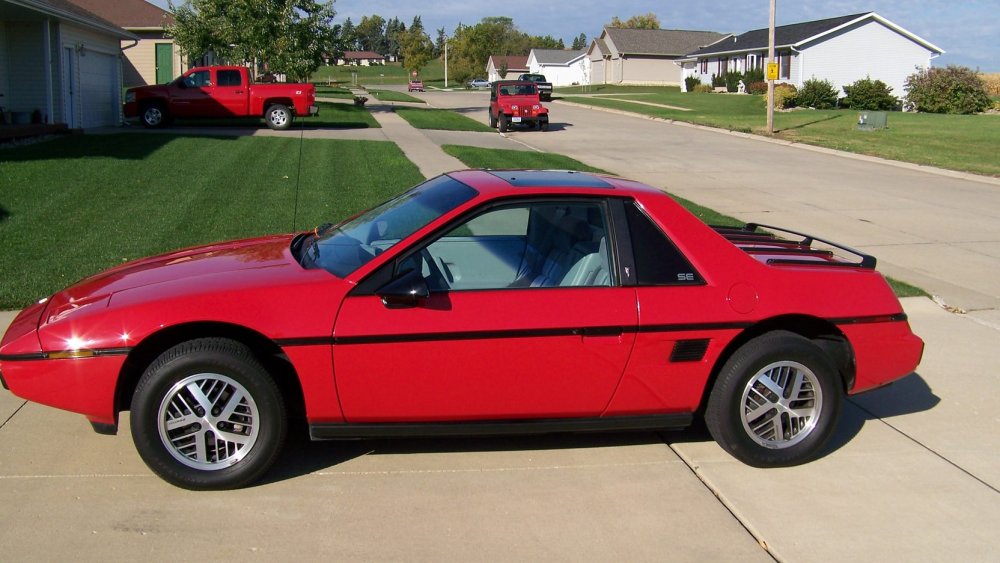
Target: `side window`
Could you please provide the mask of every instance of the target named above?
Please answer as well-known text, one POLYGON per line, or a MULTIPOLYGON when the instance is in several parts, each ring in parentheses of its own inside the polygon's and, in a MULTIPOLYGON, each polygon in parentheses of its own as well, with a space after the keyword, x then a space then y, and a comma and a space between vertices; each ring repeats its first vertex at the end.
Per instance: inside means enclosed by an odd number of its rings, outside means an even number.
POLYGON ((218 86, 240 86, 242 82, 242 76, 239 70, 219 70, 217 74, 218 78, 218 86))
POLYGON ((200 71, 190 74, 184 78, 184 83, 189 87, 207 87, 210 83, 210 73, 207 69, 203 71, 200 71))
POLYGON ((676 247, 650 218, 633 202, 625 205, 635 262, 638 285, 700 285, 705 282, 676 247))
POLYGON ((455 227, 401 264, 398 271, 419 268, 432 291, 445 291, 517 288, 609 286, 612 282, 605 207, 597 202, 570 202, 564 203, 540 202, 507 205, 487 211, 455 227))

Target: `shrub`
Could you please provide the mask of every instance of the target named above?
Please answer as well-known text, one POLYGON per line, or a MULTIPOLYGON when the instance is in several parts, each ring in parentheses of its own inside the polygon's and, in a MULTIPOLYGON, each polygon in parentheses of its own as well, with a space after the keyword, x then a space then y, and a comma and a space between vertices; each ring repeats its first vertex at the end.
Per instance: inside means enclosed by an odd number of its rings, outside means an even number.
POLYGON ((721 87, 726 86, 726 80, 725 75, 712 75, 712 87, 721 87))
POLYGON ((799 107, 809 107, 815 109, 829 109, 835 107, 837 103, 837 93, 830 81, 812 78, 804 82, 801 90, 798 91, 796 102, 799 107))
POLYGON ((725 85, 728 92, 738 92, 738 84, 740 80, 742 80, 743 75, 741 73, 733 72, 727 72, 724 76, 725 85))
MULTIPOLYGON (((791 84, 782 83, 780 84, 775 84, 774 91, 774 107, 777 109, 785 109, 795 107, 796 104, 797 90, 795 86, 791 84)), ((768 102, 766 92, 763 97, 766 104, 768 102)))
POLYGON ((899 104, 899 100, 891 94, 891 87, 880 80, 873 80, 867 77, 843 87, 846 96, 842 101, 843 107, 859 110, 895 110, 899 104))
POLYGON ((757 95, 766 94, 768 90, 768 85, 766 81, 758 81, 750 82, 746 84, 748 94, 752 94, 757 95))
POLYGON ((689 76, 684 79, 686 90, 688 92, 694 92, 697 85, 701 84, 700 79, 694 76, 689 76))
POLYGON ((984 111, 992 107, 992 102, 987 94, 985 85, 979 75, 968 67, 950 65, 945 68, 932 68, 920 70, 906 78, 905 87, 907 93, 905 99, 907 104, 917 111, 932 113, 967 114, 984 111))
POLYGON ((753 82, 763 82, 765 79, 765 73, 762 67, 757 69, 751 69, 745 72, 743 78, 744 82, 748 85, 753 82))
POLYGON ((701 93, 710 93, 714 92, 714 88, 710 85, 699 83, 694 87, 694 92, 701 93))

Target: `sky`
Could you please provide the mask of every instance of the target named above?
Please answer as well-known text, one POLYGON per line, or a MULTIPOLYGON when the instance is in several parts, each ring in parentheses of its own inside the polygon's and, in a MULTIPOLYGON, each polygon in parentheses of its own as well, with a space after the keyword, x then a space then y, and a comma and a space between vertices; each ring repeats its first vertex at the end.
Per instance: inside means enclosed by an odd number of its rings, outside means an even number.
MULTIPOLYGON (((651 12, 658 16, 662 28, 741 33, 768 26, 769 0, 729 0, 712 2, 701 0, 491 0, 336 0, 333 5, 336 12, 335 23, 343 23, 349 16, 355 24, 365 15, 377 14, 387 19, 397 17, 408 26, 415 15, 420 15, 426 31, 435 39, 435 29, 444 27, 450 35, 459 23, 474 24, 487 16, 509 16, 520 30, 529 34, 562 38, 568 47, 580 33, 586 34, 588 41, 598 36, 603 26, 617 15, 623 20, 633 15, 651 12)), ((945 54, 933 61, 934 66, 957 64, 979 69, 985 72, 1000 72, 1000 0, 801 0, 794 2, 777 0, 776 21, 780 25, 872 11, 944 50, 945 54)), ((168 0, 153 0, 154 4, 165 7, 168 0)))

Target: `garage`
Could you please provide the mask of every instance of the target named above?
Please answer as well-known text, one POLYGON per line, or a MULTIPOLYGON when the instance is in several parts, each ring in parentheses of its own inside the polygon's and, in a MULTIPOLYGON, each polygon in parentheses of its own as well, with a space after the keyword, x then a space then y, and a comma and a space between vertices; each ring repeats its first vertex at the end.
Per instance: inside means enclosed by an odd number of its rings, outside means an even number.
POLYGON ((79 58, 80 101, 82 108, 82 128, 88 128, 118 125, 119 120, 119 95, 116 90, 120 82, 118 75, 118 61, 117 57, 93 51, 84 51, 79 58))

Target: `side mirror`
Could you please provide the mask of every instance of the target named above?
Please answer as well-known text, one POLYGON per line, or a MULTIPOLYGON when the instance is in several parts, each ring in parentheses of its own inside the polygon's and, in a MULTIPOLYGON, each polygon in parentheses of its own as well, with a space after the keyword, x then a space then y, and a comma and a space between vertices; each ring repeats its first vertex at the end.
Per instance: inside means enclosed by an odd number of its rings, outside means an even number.
POLYGON ((388 308, 404 308, 417 306, 420 300, 428 298, 430 294, 429 287, 418 269, 411 269, 394 278, 380 288, 375 292, 382 300, 383 304, 388 308))

